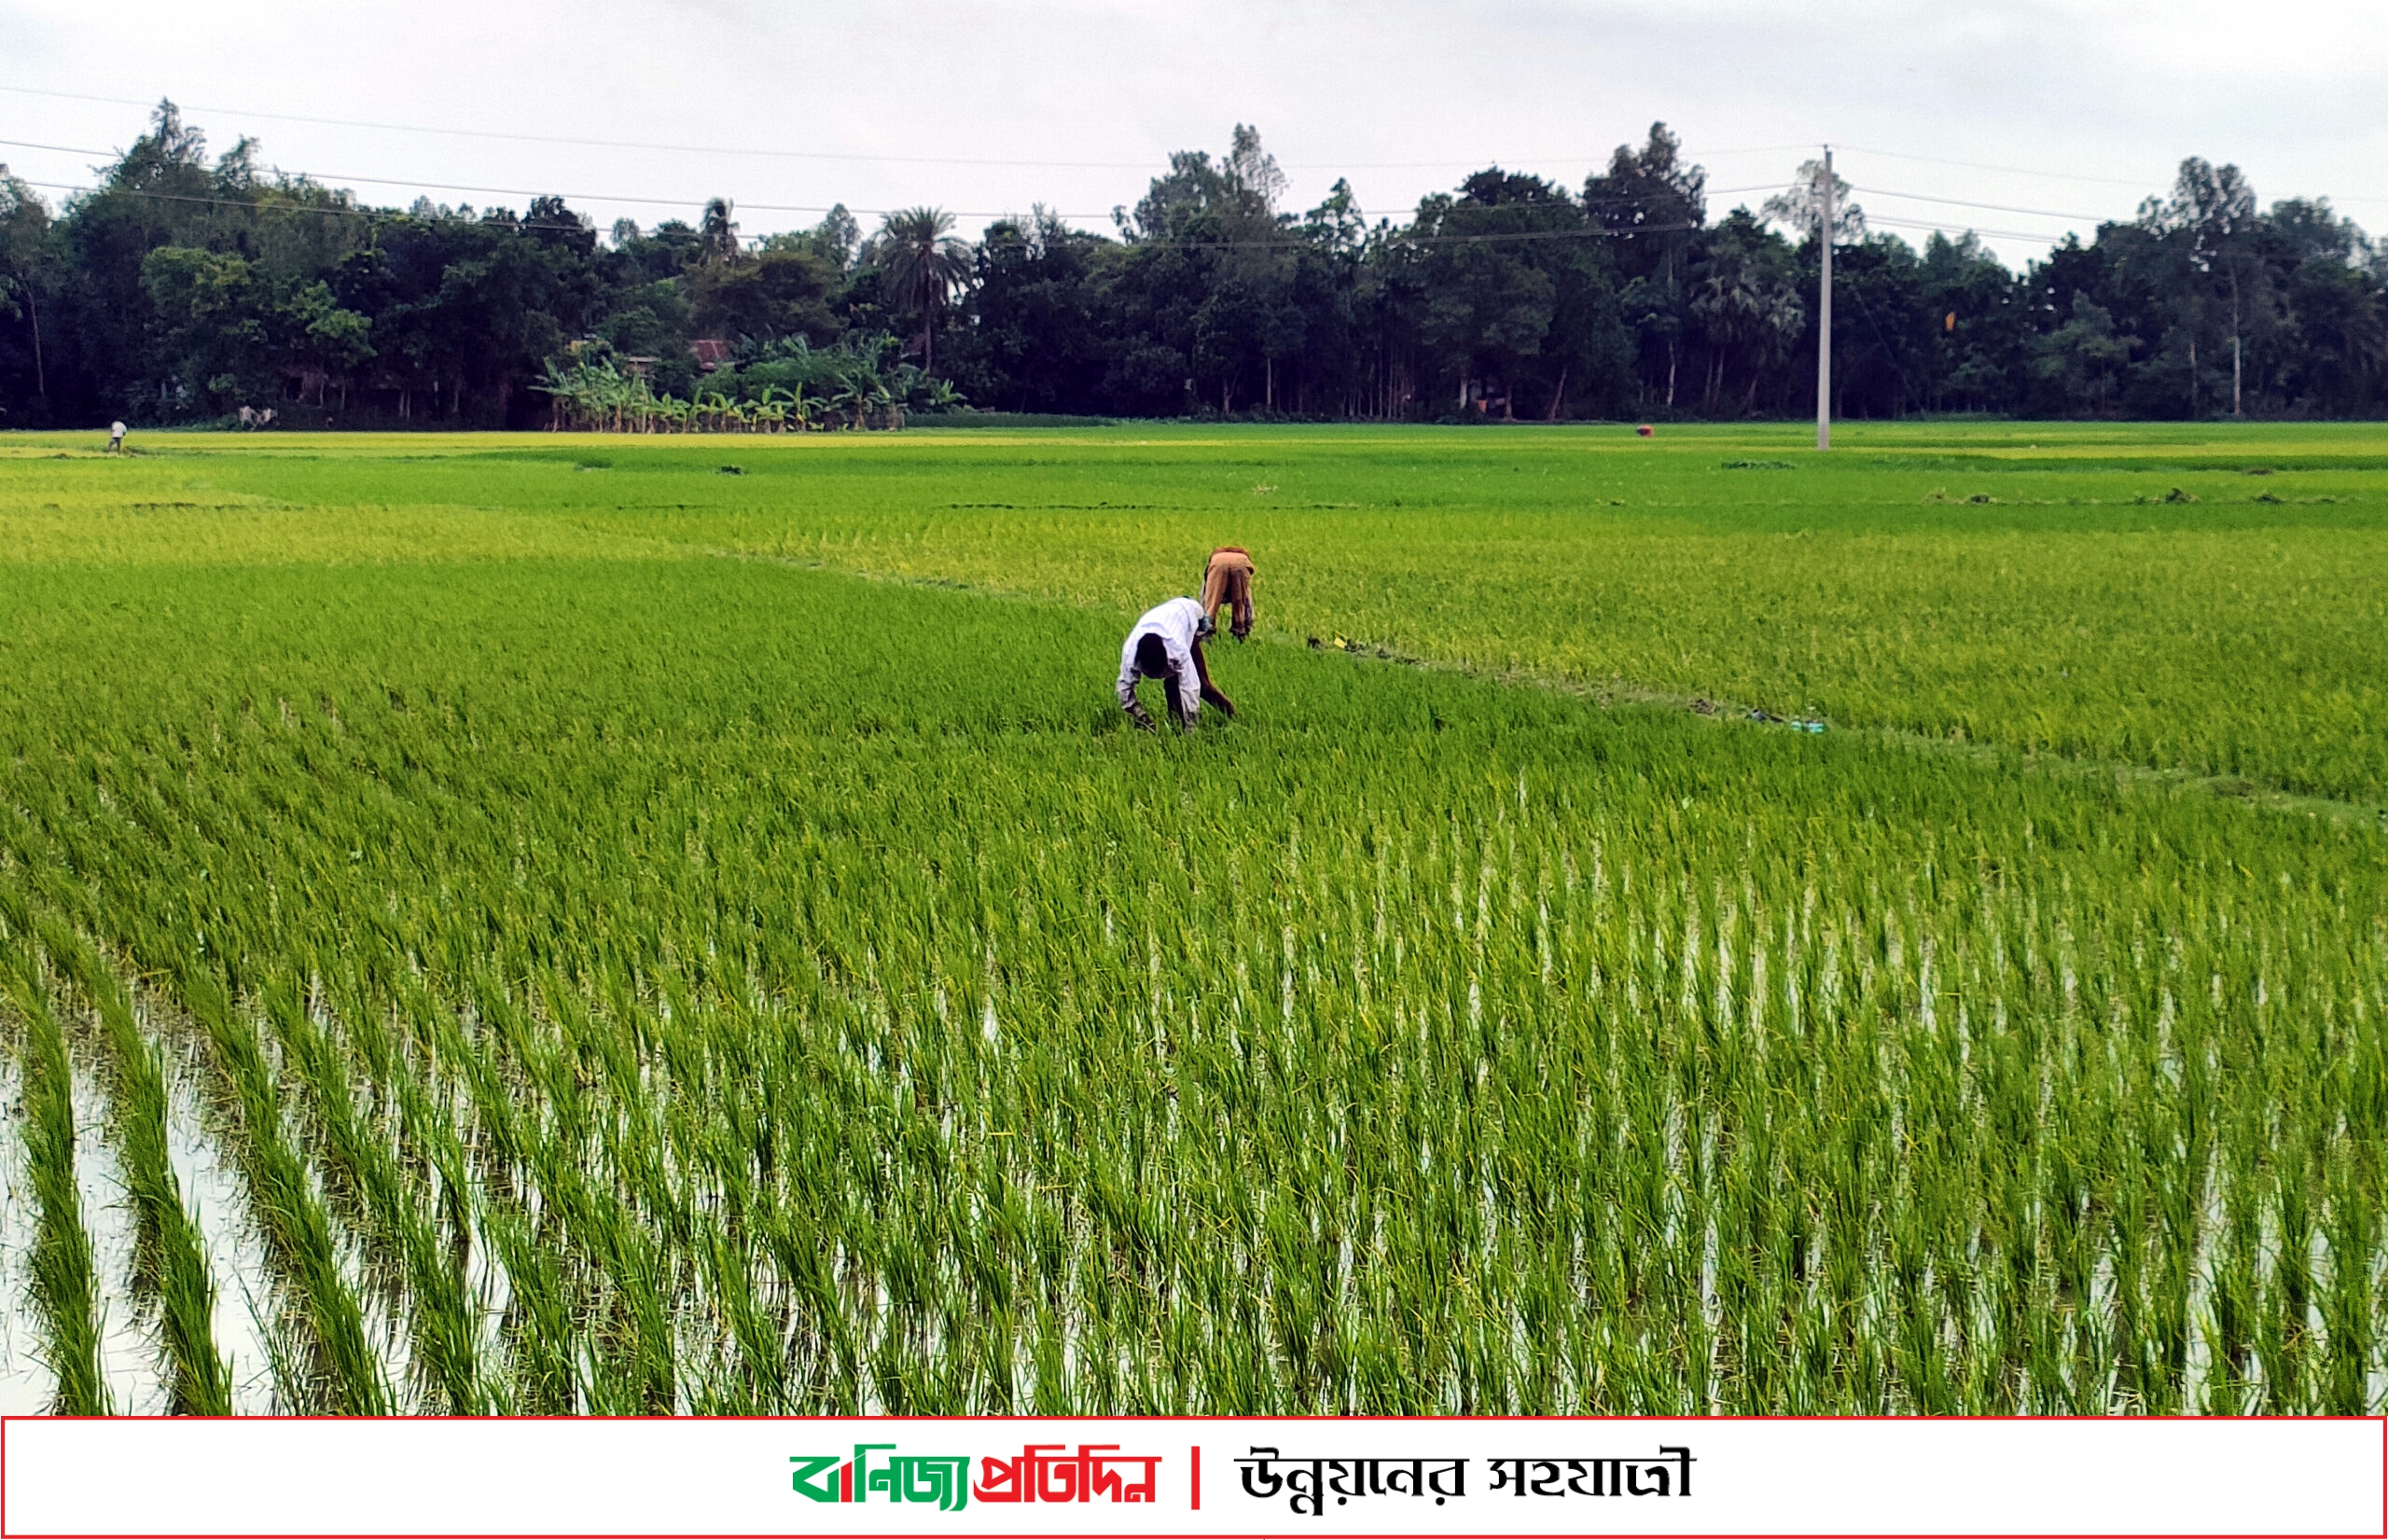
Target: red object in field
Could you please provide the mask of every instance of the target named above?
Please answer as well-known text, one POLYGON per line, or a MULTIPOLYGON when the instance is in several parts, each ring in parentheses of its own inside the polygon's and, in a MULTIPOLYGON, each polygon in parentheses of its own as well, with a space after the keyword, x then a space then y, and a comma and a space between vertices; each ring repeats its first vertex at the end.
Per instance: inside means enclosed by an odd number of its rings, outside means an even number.
POLYGON ((1636 431, 1638 437, 1653 437, 1654 429, 1652 425, 1647 423, 1638 424, 1636 431))

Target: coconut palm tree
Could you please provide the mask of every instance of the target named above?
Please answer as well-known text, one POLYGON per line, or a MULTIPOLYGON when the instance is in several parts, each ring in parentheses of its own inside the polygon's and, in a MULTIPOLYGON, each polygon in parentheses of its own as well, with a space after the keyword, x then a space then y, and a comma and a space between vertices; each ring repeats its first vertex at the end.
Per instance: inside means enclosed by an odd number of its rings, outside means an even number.
POLYGON ((921 321, 923 370, 934 368, 933 341, 937 320, 955 289, 967 282, 970 272, 970 246, 951 234, 953 215, 930 206, 889 212, 869 246, 868 260, 881 271, 896 303, 921 321))
POLYGON ((700 245, 702 260, 709 264, 727 262, 738 257, 743 249, 736 224, 731 217, 732 205, 728 199, 715 198, 708 202, 702 215, 700 229, 700 245))
POLYGON ((1764 245, 1733 237, 1729 227, 1713 245, 1704 277, 1695 286, 1690 309, 1703 321, 1712 351, 1710 376, 1702 397, 1707 409, 1715 409, 1729 363, 1738 354, 1749 364, 1750 377, 1742 410, 1755 410, 1755 395, 1769 369, 1787 354, 1806 322, 1806 310, 1788 272, 1764 245))

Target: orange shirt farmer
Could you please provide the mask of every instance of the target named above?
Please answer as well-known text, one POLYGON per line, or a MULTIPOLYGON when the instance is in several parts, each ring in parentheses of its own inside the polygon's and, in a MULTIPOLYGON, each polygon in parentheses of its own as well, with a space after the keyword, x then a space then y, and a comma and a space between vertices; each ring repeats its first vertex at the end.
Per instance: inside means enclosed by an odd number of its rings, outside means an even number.
POLYGON ((1209 558, 1203 581, 1201 604, 1204 614, 1215 617, 1222 607, 1232 607, 1232 634, 1239 641, 1248 638, 1254 617, 1251 589, 1254 567, 1248 553, 1243 548, 1229 546, 1216 548, 1209 558))

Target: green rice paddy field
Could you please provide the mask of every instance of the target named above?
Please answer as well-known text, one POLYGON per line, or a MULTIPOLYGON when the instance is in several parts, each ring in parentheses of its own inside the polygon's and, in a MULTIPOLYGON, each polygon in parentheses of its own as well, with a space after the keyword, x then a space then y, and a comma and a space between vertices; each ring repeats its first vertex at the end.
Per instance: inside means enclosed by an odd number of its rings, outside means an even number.
POLYGON ((120 460, 86 437, 0 437, 0 1408, 75 1411, 2381 1411, 2388 1395, 2388 440, 2381 427, 1937 424, 1846 429, 1825 458, 1796 430, 1211 428, 680 438, 139 435, 120 460), (1230 541, 1255 553, 1259 629, 1213 658, 1240 717, 1156 738, 1131 731, 1109 697, 1125 625, 1230 541))

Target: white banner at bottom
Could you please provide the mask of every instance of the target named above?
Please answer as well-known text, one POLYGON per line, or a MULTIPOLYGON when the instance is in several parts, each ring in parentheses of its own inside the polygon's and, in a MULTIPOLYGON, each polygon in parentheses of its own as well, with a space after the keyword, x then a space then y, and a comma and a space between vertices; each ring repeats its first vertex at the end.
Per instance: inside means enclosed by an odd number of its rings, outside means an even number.
POLYGON ((0 1419, 0 1535, 12 1537, 784 1536, 2388 1536, 2388 1418, 2329 1419, 0 1419))

